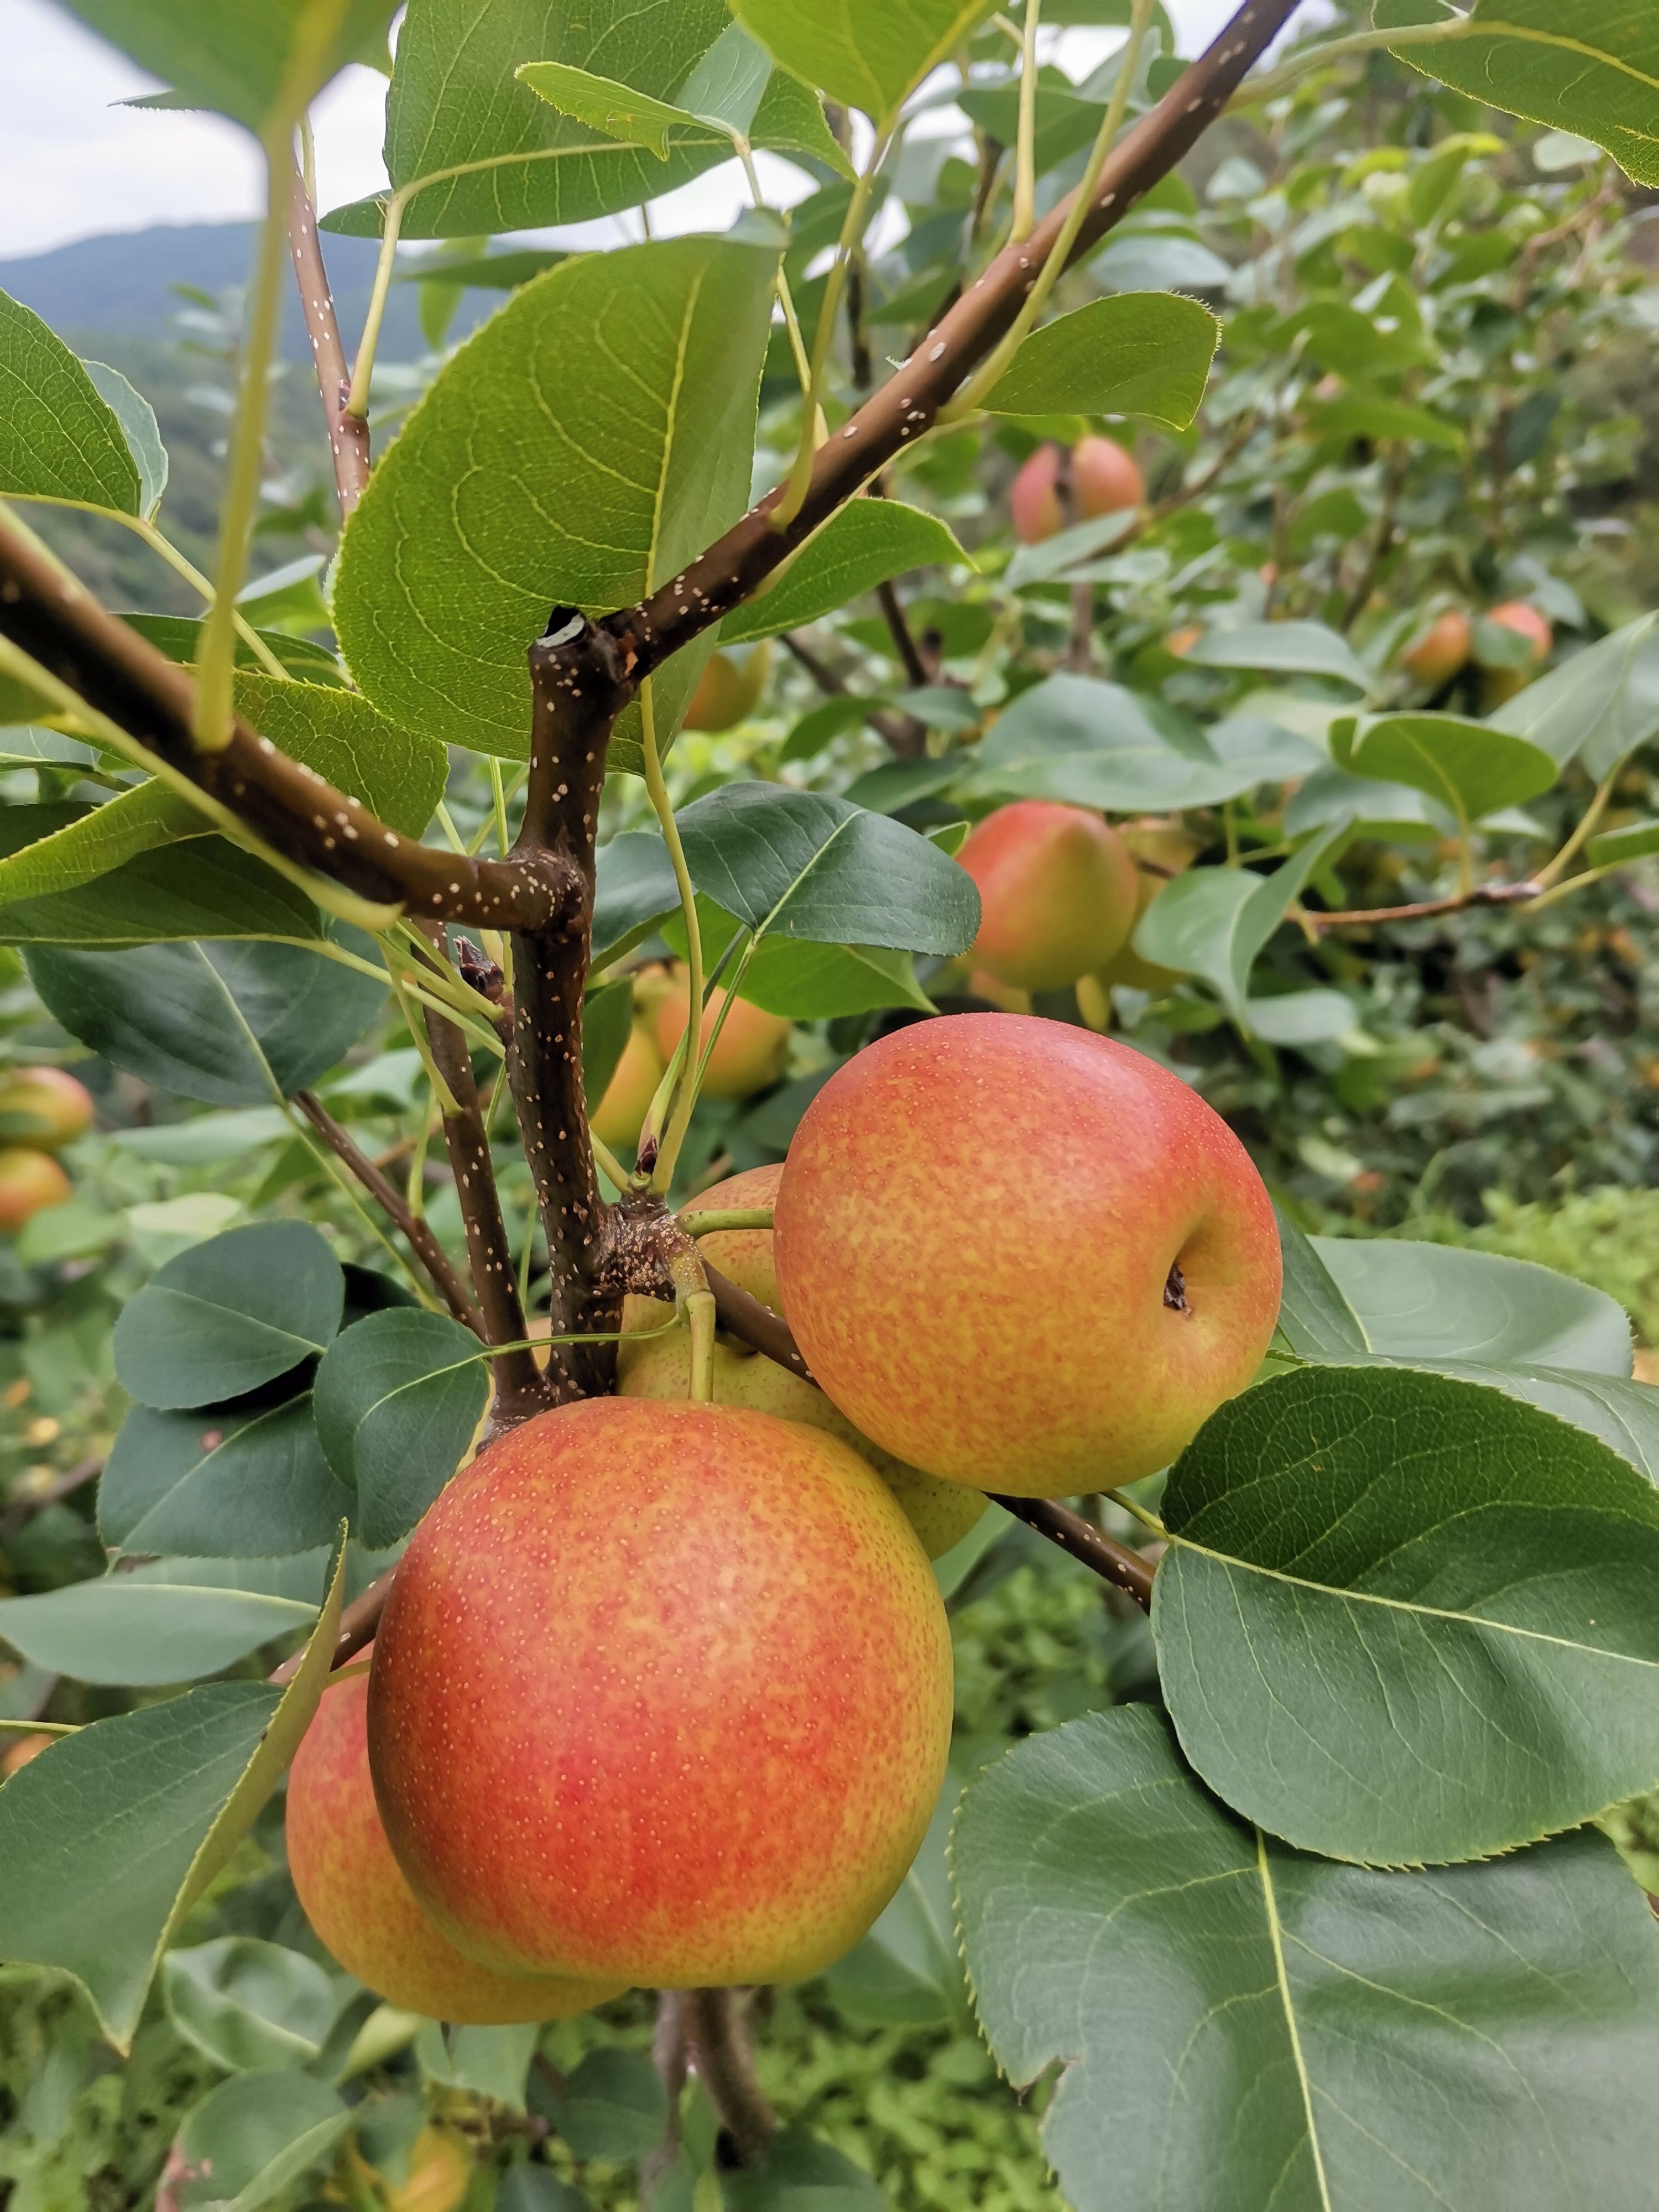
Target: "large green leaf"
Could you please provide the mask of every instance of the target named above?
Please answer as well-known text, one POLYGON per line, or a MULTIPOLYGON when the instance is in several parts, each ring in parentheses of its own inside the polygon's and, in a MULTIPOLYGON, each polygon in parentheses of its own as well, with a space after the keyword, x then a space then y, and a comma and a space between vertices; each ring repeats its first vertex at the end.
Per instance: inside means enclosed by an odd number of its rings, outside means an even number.
POLYGON ((341 1334, 318 1369, 313 1399, 317 1431, 336 1477, 356 1493, 360 1539, 372 1547, 391 1546, 409 1532, 456 1471, 468 1449, 489 1396, 488 1376, 477 1337, 447 1316, 404 1308, 374 1314, 341 1334))
POLYGON ((345 1285, 340 1266, 319 1231, 304 1221, 273 1221, 234 1229, 185 1250, 161 1267, 123 1309, 113 1335, 113 1358, 121 1385, 137 1402, 162 1410, 211 1406, 258 1388, 328 1349, 340 1325, 345 1285))
MULTIPOLYGON (((0 905, 0 943, 113 948, 199 939, 313 939, 320 933, 317 909, 295 885, 250 854, 216 835, 191 835, 187 843, 161 844, 71 887, 0 905)), ((184 812, 174 816, 160 795, 122 818, 124 830, 152 833, 162 823, 175 820, 188 827, 184 812)), ((65 838, 67 850, 83 858, 99 850, 100 833, 93 816, 84 836, 65 838)))
POLYGON ((231 2072, 287 2064, 307 2064, 318 2057, 332 2024, 336 2008, 334 1986, 328 1972, 314 1960, 286 1947, 246 1936, 231 1936, 168 1953, 162 1965, 162 1987, 168 2018, 182 2035, 216 2064, 231 2072))
POLYGON ((1514 1398, 1425 1370, 1322 1367, 1265 1382, 1215 1413, 1171 1471, 1162 1510, 1172 1545, 1154 1583, 1153 1620, 1164 1697, 1188 1758, 1230 1804, 1289 1842, 1337 1857, 1393 1865, 1484 1856, 1571 1826, 1659 1782, 1659 1491, 1597 1440, 1514 1398))
POLYGON ((270 122, 296 120, 314 95, 342 68, 353 61, 385 64, 386 35, 397 0, 238 0, 229 8, 215 0, 64 0, 71 12, 193 105, 215 109, 258 131, 270 122))
POLYGON ((105 1543, 131 1552, 229 1558, 288 1555, 325 1544, 353 1509, 353 1499, 331 1474, 317 1437, 308 1392, 259 1412, 220 1407, 166 1413, 135 1404, 121 1424, 99 1484, 99 1528, 105 1543))
POLYGON ((672 864, 663 838, 653 831, 623 831, 600 847, 597 857, 597 886, 592 927, 593 964, 598 970, 625 957, 678 907, 678 892, 672 864))
POLYGON ((975 753, 972 768, 959 787, 970 795, 1044 798, 1126 814, 1206 805, 1306 771, 1310 763, 1305 743, 1257 718, 1239 725, 1244 743, 1223 753, 1214 741, 1218 730, 1206 733, 1179 709, 1116 684, 1061 672, 1024 691, 1006 709, 975 753))
POLYGON ((130 515, 141 512, 141 479, 119 422, 75 356, 33 312, 0 291, 0 492, 68 500, 130 515))
POLYGON ((252 1592, 142 1582, 118 1574, 77 1583, 53 1591, 0 1601, 0 1637, 33 1663, 88 1683, 149 1686, 183 1682, 216 1673, 255 1650, 313 1621, 314 1606, 252 1592))
POLYGON ((1195 975, 1211 984, 1240 1027, 1250 1027, 1248 981, 1254 963, 1312 876, 1347 836, 1351 825, 1340 820, 1306 842, 1294 856, 1265 877, 1239 867, 1193 868, 1168 884, 1147 910, 1134 934, 1133 946, 1141 957, 1162 966, 1195 975))
POLYGON ((37 947, 26 956, 33 987, 55 1018, 93 1050, 141 1079, 212 1105, 265 1105, 308 1086, 328 1070, 375 1017, 385 997, 379 984, 295 947, 280 944, 162 944, 118 953, 37 947))
MULTIPOLYGON (((937 1010, 916 981, 911 953, 870 946, 826 944, 763 933, 743 968, 738 995, 766 1010, 799 1021, 829 1019, 905 1005, 925 1013, 937 1010)), ((700 894, 697 902, 705 961, 712 964, 744 926, 700 894)), ((662 935, 676 955, 685 957, 687 943, 683 918, 678 909, 662 922, 662 935)))
POLYGON ((171 1701, 95 1723, 57 1743, 12 1778, 0 1792, 0 1960, 64 1969, 83 1984, 108 2038, 123 2050, 131 2044, 157 1962, 185 1916, 242 1839, 297 1748, 323 1692, 337 1640, 345 1564, 343 1550, 301 1668, 284 1692, 253 1681, 208 1685, 171 1701))
POLYGON ((696 888, 757 935, 772 935, 821 944, 872 945, 946 956, 971 944, 979 923, 978 897, 970 877, 930 842, 899 823, 825 793, 793 791, 777 785, 734 782, 696 802, 676 817, 696 888))
POLYGON ((1555 759, 1538 744, 1484 723, 1450 714, 1413 712, 1365 717, 1334 732, 1333 751, 1340 767, 1362 778, 1420 789, 1450 810, 1459 821, 1468 823, 1504 807, 1520 805, 1549 789, 1559 771, 1555 759))
POLYGON ((991 2049, 1018 2087, 1063 2069, 1043 2122, 1044 2148, 1076 2212, 1641 2212, 1659 2148, 1650 2081, 1659 2057, 1659 1946, 1640 1895, 1599 1836, 1577 1835, 1484 1867, 1389 1875, 1304 1856, 1251 1834, 1192 1781, 1158 1715, 1140 1706, 1090 1715, 1020 1744, 968 1790, 951 1848, 967 1966, 991 2049))
POLYGON ((212 823, 190 800, 158 781, 150 781, 125 792, 37 842, 0 859, 0 907, 36 899, 79 885, 109 872, 137 855, 161 846, 211 833, 212 823))
MULTIPOLYGON (((701 131, 695 144, 673 149, 665 161, 556 112, 514 76, 520 64, 543 60, 562 64, 669 100, 730 21, 722 0, 590 0, 579 9, 562 0, 495 0, 483 9, 457 9, 449 0, 411 0, 400 32, 388 106, 385 155, 392 186, 406 197, 401 227, 404 238, 465 237, 580 222, 636 204, 676 187, 729 155, 729 147, 701 131)), ((334 211, 325 227, 359 235, 380 233, 385 195, 334 211)))
POLYGON ((913 88, 936 65, 948 58, 992 9, 993 0, 820 0, 820 4, 803 5, 800 0, 732 0, 732 11, 745 28, 795 76, 837 100, 861 108, 878 121, 891 116, 913 88))
POLYGON ((1237 624, 1209 630, 1192 645, 1185 657, 1194 665, 1247 671, 1316 675, 1341 681, 1364 693, 1372 690, 1374 681, 1344 637, 1319 622, 1304 620, 1237 624))
POLYGON ((644 147, 660 161, 666 161, 672 144, 696 143, 705 136, 714 144, 730 143, 730 135, 679 106, 648 97, 632 88, 559 62, 541 61, 522 64, 516 73, 520 82, 559 112, 623 144, 644 147))
MULTIPOLYGON (((1575 0, 1565 11, 1548 0, 1478 0, 1468 33, 1443 45, 1397 48, 1400 59, 1481 102, 1589 139, 1606 148, 1638 184, 1659 186, 1659 21, 1644 0, 1575 0)), ((1384 0, 1376 19, 1384 27, 1425 20, 1421 8, 1384 0)))
POLYGON ((948 526, 939 519, 900 501, 872 497, 850 501, 813 538, 773 587, 726 617, 720 628, 724 643, 745 643, 820 619, 883 582, 914 568, 936 564, 971 563, 948 526))
POLYGON ((326 2159, 351 2123, 352 2113, 332 2088, 313 2075, 288 2069, 237 2073, 208 2094, 185 2117, 176 2142, 185 2174, 175 2199, 182 2212, 252 2212, 292 2191, 295 2184, 326 2159))
POLYGON ((1113 414, 1139 417, 1168 429, 1184 429, 1192 422, 1201 403, 1221 329, 1214 315, 1197 302, 1167 292, 1129 292, 1100 299, 1043 325, 1026 338, 983 403, 988 410, 1002 415, 1113 414))
MULTIPOLYGON (((668 579, 741 514, 749 497, 755 395, 769 328, 775 260, 769 250, 719 238, 690 237, 569 260, 526 286, 447 362, 376 471, 345 532, 334 598, 336 628, 358 684, 388 716, 434 737, 520 758, 527 755, 531 694, 525 653, 558 603, 599 612, 631 603, 668 579)), ((669 663, 653 680, 659 735, 672 735, 711 645, 707 638, 669 663)), ((636 763, 634 707, 612 750, 613 764, 636 763)))
POLYGON ((416 837, 425 830, 445 790, 449 764, 442 744, 432 736, 392 722, 361 696, 337 686, 283 680, 264 674, 239 674, 236 684, 237 707, 248 721, 281 750, 360 800, 391 827, 416 837))
POLYGON ((1659 616, 1646 614, 1561 662, 1498 708, 1488 719, 1488 727, 1525 738, 1563 767, 1576 757, 1595 781, 1602 780, 1638 746, 1659 732, 1659 616))

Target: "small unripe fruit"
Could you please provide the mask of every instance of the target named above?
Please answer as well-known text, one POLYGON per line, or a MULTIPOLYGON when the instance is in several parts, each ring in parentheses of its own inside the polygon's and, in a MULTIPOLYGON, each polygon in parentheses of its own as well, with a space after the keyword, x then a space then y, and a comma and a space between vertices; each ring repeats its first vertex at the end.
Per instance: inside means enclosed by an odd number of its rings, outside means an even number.
POLYGON ((890 1492, 866 1462, 836 1440, 793 1422, 724 1407, 599 1398, 538 1414, 495 1442, 440 1495, 404 1554, 380 1630, 368 1704, 375 1792, 399 1862, 422 1904, 468 1952, 505 1972, 557 1970, 660 1989, 797 1981, 837 1959, 866 1932, 896 1889, 927 1829, 943 1778, 952 1713, 949 1627, 931 1566, 890 1492))
POLYGON ((30 1126, 21 1127, 12 1121, 7 1124, 13 1139, 52 1152, 84 1134, 94 1125, 94 1101, 83 1085, 64 1070, 48 1066, 15 1069, 0 1085, 0 1116, 27 1116, 30 1126))
POLYGON ((356 1677, 328 1686, 291 1765, 286 1813, 288 1856, 296 1893, 316 1934, 341 1966, 398 2008, 455 2022, 494 2025, 570 2017, 618 1993, 622 1983, 497 1974, 462 1954, 421 1909, 392 1854, 376 1806, 367 1757, 367 1680, 356 1677))
POLYGON ((16 1231, 36 1213, 63 1203, 71 1195, 72 1185, 62 1166, 49 1153, 29 1147, 13 1145, 0 1146, 0 1231, 16 1231))
POLYGON ((1061 454, 1058 446, 1045 444, 1030 455, 1015 477, 1009 495, 1016 535, 1025 544, 1037 543, 1054 536, 1069 524, 1139 507, 1145 499, 1145 481, 1135 459, 1114 440, 1091 434, 1078 441, 1070 456, 1070 507, 1061 491, 1061 454))
MULTIPOLYGON (((702 1095, 716 1098, 744 1098, 769 1086, 782 1073, 794 1026, 788 1018, 770 1013, 739 998, 732 1006, 709 1059, 702 1085, 702 1095)), ((677 965, 672 972, 672 988, 663 992, 654 1006, 653 1032, 665 1066, 678 1043, 687 1024, 686 969, 677 965)), ((701 1048, 706 1050, 727 993, 717 986, 708 994, 700 1032, 701 1048)))
POLYGON ((748 648, 716 648, 707 663, 685 716, 686 729, 717 733, 736 726, 754 712, 765 691, 770 665, 769 641, 748 648))
POLYGON ((647 1113, 662 1079, 665 1064, 647 1023, 637 1018, 599 1105, 590 1116, 592 1128, 604 1144, 616 1151, 635 1147, 647 1113))
POLYGON ((791 1145, 775 1211, 777 1273, 792 1330, 816 1379, 852 1422, 886 1449, 932 1474, 997 1493, 1060 1496, 1133 1480, 1170 1464, 1221 1401, 1249 1385, 1272 1336, 1279 1310, 1281 1266, 1271 1202, 1249 1155, 1223 1120, 1177 1077, 1129 1048, 1070 1024, 984 1013, 925 1021, 882 1039, 838 1069, 810 1104, 791 1145))
POLYGON ((957 857, 980 890, 981 924, 969 957, 1006 986, 1034 991, 1060 988, 1104 966, 1127 940, 1136 915, 1137 880, 1133 860, 1121 840, 1099 816, 1082 808, 1042 800, 1022 800, 1000 809, 975 826, 957 857))
POLYGON ((1443 612, 1402 655, 1402 666, 1415 683, 1431 690, 1437 690, 1466 666, 1473 647, 1473 625, 1467 613, 1456 608, 1443 612))
MULTIPOLYGON (((985 1509, 981 1495, 909 1468, 862 1436, 818 1388, 745 1345, 720 1338, 714 1347, 714 1401, 800 1422, 841 1439, 870 1464, 887 1484, 931 1559, 940 1558, 969 1533, 985 1509)), ((620 1346, 617 1390, 624 1397, 683 1402, 689 1397, 691 1365, 689 1337, 681 1330, 620 1346)), ((771 1229, 717 1231, 698 1240, 702 1256, 740 1288, 781 1314, 783 1310, 776 1281, 771 1229)), ((765 1208, 774 1205, 782 1171, 781 1163, 744 1171, 699 1194, 694 1205, 710 1209, 765 1208)), ((664 1302, 630 1296, 625 1303, 623 1326, 627 1332, 644 1332, 667 1322, 673 1310, 664 1302)))

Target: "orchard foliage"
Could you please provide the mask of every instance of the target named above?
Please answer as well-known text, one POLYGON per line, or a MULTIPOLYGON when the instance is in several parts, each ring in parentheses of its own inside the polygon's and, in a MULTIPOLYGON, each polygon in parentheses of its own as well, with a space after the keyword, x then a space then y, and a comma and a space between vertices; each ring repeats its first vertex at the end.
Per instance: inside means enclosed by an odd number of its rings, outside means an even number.
MULTIPOLYGON (((1290 0, 1253 0, 1190 67, 1151 0, 410 0, 387 63, 388 0, 70 0, 74 12, 173 89, 251 131, 269 168, 212 577, 167 537, 167 454, 144 396, 0 296, 0 943, 15 949, 0 1130, 1 1289, 72 1433, 122 1409, 109 1446, 3 1511, 0 1962, 128 2063, 130 2155, 167 2208, 375 2203, 664 2208, 916 2201, 763 2093, 750 2034, 811 2014, 812 1975, 866 2023, 982 2033, 1078 2210, 1636 2212, 1653 2192, 1659 1945, 1648 1906, 1659 1778, 1659 1407, 1612 1297, 1534 1264, 1444 1245, 1307 1234, 1361 1171, 1340 1143, 1370 1101, 1431 1121, 1412 996, 1433 963, 1535 963, 1659 848, 1641 758, 1659 731, 1659 598, 1599 509, 1629 454, 1588 373, 1659 332, 1632 249, 1640 191, 1659 184, 1659 28, 1632 0, 1382 0, 1266 59, 1290 0), (947 1618, 1048 1539, 1113 1584, 1112 1652, 1081 1711, 959 1680, 949 1764, 947 1618), (289 258, 307 308, 339 530, 331 556, 245 590, 264 494, 267 374, 289 258), (317 219, 306 111, 340 67, 388 65, 387 191, 317 219), (636 210, 721 167, 753 189, 732 229, 573 253, 494 240, 636 210), (68 513, 128 532, 199 595, 199 617, 101 608, 52 550, 68 513), (343 344, 325 271, 333 233, 380 240, 368 325, 343 344), (389 287, 417 282, 430 355, 412 370, 376 358, 389 287), (1106 23, 1127 36, 1091 75, 1067 76, 1043 34, 1106 23), (467 290, 503 295, 469 337, 447 338, 467 290)), ((983 2171, 914 2186, 993 2202, 983 2171)))

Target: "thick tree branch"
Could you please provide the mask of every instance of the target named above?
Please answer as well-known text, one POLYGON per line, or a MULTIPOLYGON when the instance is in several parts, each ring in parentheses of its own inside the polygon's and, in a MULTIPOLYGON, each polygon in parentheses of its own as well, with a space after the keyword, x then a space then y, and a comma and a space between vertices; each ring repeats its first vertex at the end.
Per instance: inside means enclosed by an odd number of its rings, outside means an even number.
MULTIPOLYGON (((527 1331, 495 1175, 488 1133, 463 1030, 458 1025, 428 1010, 425 1018, 433 1059, 459 1110, 442 1116, 445 1143, 455 1179, 484 1339, 488 1344, 525 1346, 527 1331)), ((490 1422, 495 1431, 514 1425, 558 1401, 531 1350, 520 1348, 498 1353, 490 1362, 496 1392, 490 1422)))
MULTIPOLYGON (((638 605, 610 617, 605 625, 618 641, 629 675, 642 677, 749 596, 872 476, 922 435, 1011 327, 1066 222, 1070 198, 1057 206, 1026 240, 1008 246, 925 337, 901 368, 817 454, 805 501, 787 527, 774 528, 770 515, 785 495, 778 486, 703 555, 638 605)), ((1247 0, 1222 34, 1110 153, 1069 258, 1076 264, 1176 165, 1221 112, 1245 75, 1291 15, 1298 0, 1247 0)))
POLYGON ((370 463, 368 423, 345 410, 349 392, 349 374, 317 229, 315 210, 297 161, 293 168, 288 228, 290 252, 310 343, 327 428, 342 522, 348 521, 368 483, 370 463))
POLYGON ((477 860, 431 848, 387 827, 358 801, 282 752, 238 717, 223 747, 198 750, 191 732, 196 687, 190 675, 112 614, 23 532, 0 514, 0 633, 161 761, 237 816, 277 850, 369 900, 405 906, 418 917, 465 921, 495 929, 547 925, 576 903, 580 885, 548 854, 507 860, 477 860))
MULTIPOLYGON (((598 817, 611 728, 632 694, 612 639, 573 609, 559 608, 529 655, 533 700, 530 768, 524 817, 514 854, 526 864, 550 866, 578 886, 577 896, 553 923, 513 933, 514 1036, 508 1060, 509 1078, 545 1232, 550 1278, 550 1320, 553 1335, 608 1332, 619 1327, 620 1296, 600 1286, 603 1211, 587 1129, 582 1072, 583 999, 589 963, 598 817)), ((548 1374, 560 1401, 605 1393, 614 1384, 616 1350, 611 1344, 554 1345, 548 1374)))
POLYGON ((699 2077, 742 2163, 750 2166, 761 2157, 777 2133, 778 2119, 756 2075, 743 1993, 727 1987, 685 1991, 681 2001, 681 2014, 699 2077))
POLYGON ((346 1132, 311 1091, 295 1093, 294 1104, 398 1230, 456 1318, 483 1339, 484 1322, 459 1275, 428 1222, 414 1213, 380 1169, 361 1152, 346 1132))

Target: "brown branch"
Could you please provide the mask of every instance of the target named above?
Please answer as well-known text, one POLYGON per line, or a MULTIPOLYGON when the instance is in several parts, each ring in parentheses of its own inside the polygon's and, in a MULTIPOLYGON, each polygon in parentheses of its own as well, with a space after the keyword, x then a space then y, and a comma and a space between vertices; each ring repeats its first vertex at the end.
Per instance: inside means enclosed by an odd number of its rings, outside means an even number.
POLYGON ((696 1989, 683 1994, 680 2010, 699 2077, 741 2163, 750 2166, 763 2155, 778 2131, 778 2119, 757 2077, 742 1995, 731 1988, 696 1989))
POLYGON ((657 2015, 652 2042, 652 2059, 664 2087, 667 2106, 667 2120, 662 2139, 640 2164, 641 2197, 644 2204, 654 2203, 658 2189, 678 2160, 682 2140, 681 2101, 688 2071, 689 2058, 683 1992, 664 1989, 657 1993, 657 2015))
POLYGON ((1479 907, 1504 906, 1522 902, 1539 896, 1544 886, 1531 879, 1520 882, 1479 885, 1465 892, 1391 908, 1325 912, 1303 908, 1297 918, 1312 933, 1340 927, 1367 927, 1428 918, 1479 907))
MULTIPOLYGON (((374 1639, 395 1577, 395 1565, 380 1577, 343 1611, 331 1663, 331 1672, 346 1664, 374 1639)), ((295 1679, 305 1658, 307 1647, 303 1647, 274 1670, 269 1680, 280 1687, 295 1679)))
POLYGON ((990 1499, 1130 1596, 1145 1610, 1150 1610, 1154 1569, 1139 1553, 1117 1542, 1054 1500, 987 1493, 990 1499))
POLYGON ((279 750, 239 717, 224 746, 198 750, 191 732, 196 687, 191 676, 106 609, 25 532, 0 515, 0 633, 158 757, 240 817, 277 850, 369 899, 405 906, 422 917, 463 920, 492 928, 544 925, 571 906, 579 888, 547 855, 504 860, 477 860, 431 848, 387 827, 359 802, 279 750))
MULTIPOLYGON (((530 764, 524 817, 514 854, 555 868, 579 886, 579 895, 555 924, 513 934, 514 1037, 508 1057, 509 1078, 549 1249, 550 1329, 554 1335, 614 1331, 620 1324, 620 1297, 600 1287, 603 1211, 588 1135, 582 1072, 583 997, 589 965, 598 817, 611 728, 632 694, 612 638, 572 608, 557 608, 529 656, 533 701, 530 764)), ((559 1401, 605 1393, 613 1386, 617 1350, 612 1343, 554 1345, 548 1373, 559 1401)))
MULTIPOLYGON (((866 719, 881 734, 897 757, 919 758, 925 750, 926 726, 912 716, 897 714, 872 706, 867 710, 866 719)), ((848 696, 850 688, 846 680, 809 647, 805 646, 794 634, 787 631, 780 634, 780 643, 829 697, 848 696)))
POLYGON ((428 1009, 425 1021, 434 1060, 459 1110, 442 1116, 443 1134, 456 1185, 485 1343, 521 1347, 497 1353, 490 1362, 495 1392, 491 1417, 492 1432, 514 1425, 557 1401, 555 1392, 525 1343, 528 1334, 496 1183, 489 1136, 464 1034, 459 1025, 428 1009))
POLYGON ((377 1164, 367 1158, 313 1092, 295 1093, 294 1104, 398 1230, 456 1318, 483 1339, 485 1334, 483 1319, 452 1261, 427 1221, 414 1212, 377 1164))
POLYGON ((77 1491, 100 1474, 105 1462, 101 1455, 93 1455, 81 1461, 73 1468, 57 1477, 40 1491, 10 1504, 0 1516, 0 1547, 11 1541, 27 1522, 44 1510, 77 1491))
POLYGON ((891 580, 878 585, 876 594, 897 653, 912 688, 920 689, 933 684, 935 674, 923 657, 891 580))
MULTIPOLYGON (((605 625, 621 646, 625 672, 636 681, 748 597, 874 474, 921 437, 1011 327, 1067 218, 1069 197, 1024 240, 1006 247, 923 340, 897 373, 817 453, 805 499, 792 522, 775 529, 770 516, 785 494, 779 485, 712 547, 637 606, 611 616, 605 625)), ((1074 265, 1180 161, 1223 109, 1245 74, 1291 15, 1297 0, 1247 0, 1226 29, 1111 152, 1068 259, 1074 265)))
POLYGON ((290 252, 311 346, 326 422, 342 522, 349 520, 367 484, 370 464, 368 423, 346 411, 350 378, 318 232, 315 210, 297 161, 293 171, 288 226, 290 252))
POLYGON ((808 1382, 814 1379, 783 1317, 721 1273, 704 1256, 703 1264, 708 1286, 715 1298, 718 1325, 808 1382))

